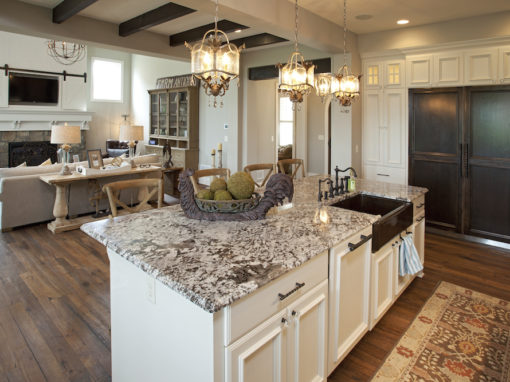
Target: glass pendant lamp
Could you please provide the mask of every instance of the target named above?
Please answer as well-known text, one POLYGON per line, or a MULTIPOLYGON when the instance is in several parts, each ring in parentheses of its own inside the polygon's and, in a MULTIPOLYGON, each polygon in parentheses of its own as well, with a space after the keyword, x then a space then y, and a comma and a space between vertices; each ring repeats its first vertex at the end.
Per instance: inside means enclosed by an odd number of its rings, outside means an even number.
POLYGON ((309 94, 313 88, 314 84, 314 65, 310 62, 305 62, 304 58, 298 48, 298 1, 296 0, 295 3, 295 36, 294 51, 285 65, 279 64, 277 65, 279 69, 279 84, 278 89, 279 93, 288 96, 294 104, 302 102, 305 95, 309 94))

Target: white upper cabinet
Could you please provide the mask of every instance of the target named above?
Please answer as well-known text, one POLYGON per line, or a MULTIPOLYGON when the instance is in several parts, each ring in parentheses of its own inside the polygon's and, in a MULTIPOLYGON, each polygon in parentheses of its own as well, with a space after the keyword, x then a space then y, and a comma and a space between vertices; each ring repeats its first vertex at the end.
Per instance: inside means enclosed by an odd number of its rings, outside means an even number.
POLYGON ((367 62, 365 65, 364 74, 363 79, 364 77, 364 83, 365 89, 378 89, 382 88, 382 67, 381 63, 375 62, 367 62))
POLYGON ((499 79, 500 83, 510 83, 510 46, 504 46, 506 47, 501 47, 499 50, 499 79))
POLYGON ((388 88, 400 88, 405 86, 405 75, 404 70, 405 60, 391 60, 384 62, 384 86, 388 88))
POLYGON ((431 55, 422 55, 418 56, 408 56, 406 60, 407 82, 407 86, 410 88, 424 87, 428 87, 432 86, 432 77, 433 63, 431 55))
POLYGON ((381 141, 382 125, 382 108, 383 96, 382 92, 375 90, 369 90, 364 93, 363 101, 363 152, 364 162, 368 164, 380 164, 382 161, 382 145, 381 141))
POLYGON ((464 52, 464 62, 465 74, 464 85, 485 85, 497 83, 498 72, 497 70, 498 58, 498 48, 492 48, 490 49, 475 49, 464 52))
POLYGON ((406 97, 404 89, 389 89, 384 92, 384 111, 383 138, 382 142, 385 146, 383 149, 383 164, 386 166, 397 167, 404 168, 407 154, 405 151, 406 145, 406 136, 405 132, 406 120, 405 122, 406 115, 405 111, 406 97))
POLYGON ((433 84, 435 87, 448 86, 458 86, 463 84, 463 56, 461 52, 458 53, 434 55, 433 84))

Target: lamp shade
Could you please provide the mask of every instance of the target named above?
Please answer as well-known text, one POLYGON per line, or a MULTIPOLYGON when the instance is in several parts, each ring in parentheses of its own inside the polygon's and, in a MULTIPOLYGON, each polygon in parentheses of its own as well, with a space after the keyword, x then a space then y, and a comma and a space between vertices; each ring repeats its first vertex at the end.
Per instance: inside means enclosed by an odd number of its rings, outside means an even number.
POLYGON ((121 125, 120 127, 119 140, 122 141, 138 141, 143 140, 143 126, 135 125, 121 125))
POLYGON ((50 143, 55 144, 66 144, 81 143, 81 139, 80 126, 55 125, 53 125, 51 130, 51 134, 50 143))

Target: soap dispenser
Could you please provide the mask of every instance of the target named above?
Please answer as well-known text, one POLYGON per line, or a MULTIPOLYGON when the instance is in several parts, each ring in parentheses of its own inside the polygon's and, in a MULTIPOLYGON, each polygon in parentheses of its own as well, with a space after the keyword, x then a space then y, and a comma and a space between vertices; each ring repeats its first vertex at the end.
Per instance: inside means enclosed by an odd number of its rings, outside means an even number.
POLYGON ((350 192, 355 191, 356 191, 356 182, 352 170, 350 170, 350 177, 348 183, 348 189, 350 192))

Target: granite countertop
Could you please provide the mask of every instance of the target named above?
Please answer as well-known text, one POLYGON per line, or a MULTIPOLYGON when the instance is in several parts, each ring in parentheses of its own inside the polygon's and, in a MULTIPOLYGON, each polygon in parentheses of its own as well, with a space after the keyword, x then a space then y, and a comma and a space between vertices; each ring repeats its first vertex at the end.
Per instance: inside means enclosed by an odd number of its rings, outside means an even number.
MULTIPOLYGON (((149 274, 207 311, 214 312, 230 304, 330 248, 377 221, 380 217, 337 208, 329 208, 331 222, 328 226, 313 224, 317 203, 317 182, 320 177, 310 177, 295 182, 295 194, 292 207, 271 214, 264 220, 245 222, 206 222, 185 218, 180 206, 168 207, 86 224, 81 227, 83 231, 149 274)), ((410 201, 426 192, 424 188, 391 185, 357 179, 357 193, 362 192, 410 201)), ((350 193, 331 199, 330 203, 354 195, 350 193)))

